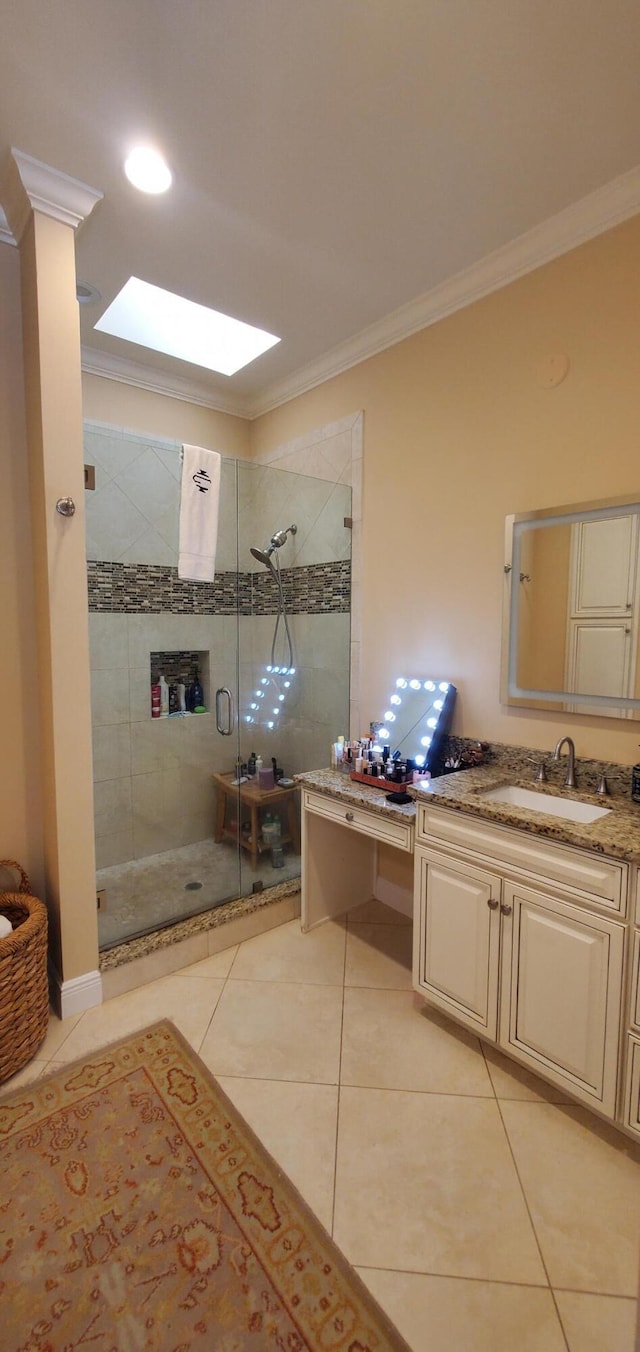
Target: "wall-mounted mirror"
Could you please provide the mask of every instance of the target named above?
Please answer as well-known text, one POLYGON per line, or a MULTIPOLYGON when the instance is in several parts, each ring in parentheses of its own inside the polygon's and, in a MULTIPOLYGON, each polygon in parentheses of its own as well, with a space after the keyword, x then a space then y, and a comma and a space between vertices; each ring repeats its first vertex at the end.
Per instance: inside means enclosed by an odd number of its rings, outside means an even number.
POLYGON ((442 758, 442 741, 450 729, 457 690, 452 683, 438 678, 412 677, 397 677, 384 714, 384 722, 371 723, 378 743, 388 745, 392 753, 398 752, 402 758, 412 758, 419 769, 435 774, 442 758))
POLYGON ((507 517, 506 527, 502 694, 506 703, 566 712, 640 720, 640 499, 625 498, 558 508, 507 517))

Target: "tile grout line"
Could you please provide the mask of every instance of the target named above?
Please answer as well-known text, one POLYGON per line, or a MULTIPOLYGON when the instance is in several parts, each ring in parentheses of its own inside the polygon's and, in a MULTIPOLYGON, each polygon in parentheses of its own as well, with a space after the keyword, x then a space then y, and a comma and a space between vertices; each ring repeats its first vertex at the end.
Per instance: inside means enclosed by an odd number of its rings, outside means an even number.
POLYGON ((338 1154, 338 1148, 340 1113, 341 1091, 342 1061, 344 1029, 346 978, 347 952, 349 928, 347 919, 344 928, 344 947, 342 993, 340 1032, 340 1042, 337 1087, 336 1119, 334 1159, 333 1194, 332 1200, 330 1232, 332 1239, 334 1235, 335 1218, 338 1154))
MULTIPOLYGON (((232 969, 239 952, 242 945, 238 944, 236 953, 234 955, 229 970, 224 978, 213 978, 222 980, 222 986, 208 1022, 202 1037, 197 1047, 193 1049, 199 1057, 205 1040, 213 1022, 214 1018, 224 994, 230 975, 232 969)), ((209 955, 213 957, 218 955, 209 955)))
POLYGON ((367 1264, 359 1263, 354 1265, 360 1271, 385 1272, 391 1272, 395 1274, 435 1277, 444 1280, 471 1282, 499 1286, 506 1286, 546 1292, 551 1289, 548 1285, 524 1281, 520 1282, 509 1279, 495 1278, 455 1273, 409 1268, 385 1268, 367 1264))
POLYGON ((496 1103, 503 1129, 509 1152, 511 1156, 522 1195, 542 1264, 547 1280, 552 1299, 567 1352, 571 1352, 567 1335, 547 1266, 525 1189, 502 1111, 500 1100, 496 1098, 496 1103))

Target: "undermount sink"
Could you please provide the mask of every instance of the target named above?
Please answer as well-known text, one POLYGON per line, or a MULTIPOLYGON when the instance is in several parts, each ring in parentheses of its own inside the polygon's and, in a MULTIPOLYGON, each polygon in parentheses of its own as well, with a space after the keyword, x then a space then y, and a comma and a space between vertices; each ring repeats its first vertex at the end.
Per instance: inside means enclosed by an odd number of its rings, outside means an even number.
POLYGON ((562 798, 522 788, 516 785, 506 785, 480 793, 482 799, 515 806, 585 824, 589 824, 609 814, 610 809, 597 806, 590 803, 562 798))

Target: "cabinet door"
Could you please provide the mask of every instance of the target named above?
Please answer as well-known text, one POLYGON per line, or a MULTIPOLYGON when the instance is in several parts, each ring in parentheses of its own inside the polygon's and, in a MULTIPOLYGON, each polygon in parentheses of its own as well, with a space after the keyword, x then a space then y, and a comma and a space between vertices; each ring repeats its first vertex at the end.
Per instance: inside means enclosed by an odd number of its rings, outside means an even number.
POLYGON ((572 531, 571 589, 571 613, 575 616, 629 615, 632 611, 636 584, 638 519, 635 513, 601 520, 580 522, 572 531))
POLYGON ((474 866, 446 858, 419 846, 415 854, 414 954, 413 969, 415 986, 435 1004, 476 1030, 495 1040, 497 1032, 497 1015, 500 878, 474 866))
POLYGON ((627 1082, 624 1120, 624 1124, 640 1138, 640 1040, 630 1035, 627 1040, 627 1082))
POLYGON ((553 1082, 565 1086, 575 1095, 613 1117, 615 1112, 618 1036, 620 1024, 624 926, 537 892, 507 882, 503 886, 502 977, 500 1043, 504 1049, 553 1082))
MULTIPOLYGON (((568 662, 564 688, 571 692, 613 697, 633 698, 634 692, 633 627, 629 619, 591 620, 571 619, 568 628, 568 662)), ((601 706, 575 705, 569 704, 565 707, 572 712, 601 713, 601 706)), ((620 717, 626 716, 625 709, 617 711, 620 717)), ((611 708, 607 711, 612 715, 617 712, 611 708)))

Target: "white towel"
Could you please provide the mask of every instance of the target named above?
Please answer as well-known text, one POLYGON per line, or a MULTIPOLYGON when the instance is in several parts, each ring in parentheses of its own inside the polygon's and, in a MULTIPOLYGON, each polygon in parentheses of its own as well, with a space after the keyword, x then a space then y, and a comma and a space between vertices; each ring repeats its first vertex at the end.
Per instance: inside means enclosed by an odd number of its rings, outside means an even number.
POLYGON ((179 542, 178 576, 182 579, 200 581, 213 581, 215 573, 215 562, 217 541, 221 469, 221 455, 217 452, 185 444, 183 448, 179 542))
POLYGON ((13 928, 11 922, 5 917, 0 915, 0 938, 4 938, 13 932, 13 928))

